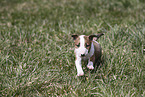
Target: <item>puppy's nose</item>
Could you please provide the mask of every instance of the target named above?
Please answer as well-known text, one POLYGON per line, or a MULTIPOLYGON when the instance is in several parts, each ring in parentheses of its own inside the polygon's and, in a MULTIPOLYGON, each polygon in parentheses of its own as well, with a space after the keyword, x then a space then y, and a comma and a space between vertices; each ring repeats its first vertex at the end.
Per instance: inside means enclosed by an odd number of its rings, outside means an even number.
POLYGON ((82 57, 86 56, 84 55, 86 54, 81 54, 82 57))

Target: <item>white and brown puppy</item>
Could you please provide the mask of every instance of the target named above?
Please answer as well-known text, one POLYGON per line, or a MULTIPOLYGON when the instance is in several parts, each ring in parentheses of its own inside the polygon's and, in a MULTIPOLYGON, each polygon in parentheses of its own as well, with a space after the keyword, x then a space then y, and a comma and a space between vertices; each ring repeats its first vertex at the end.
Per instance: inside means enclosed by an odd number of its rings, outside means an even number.
POLYGON ((87 68, 92 69, 94 69, 94 66, 93 65, 99 61, 101 56, 101 47, 100 45, 96 40, 101 36, 105 34, 101 33, 97 34, 99 35, 93 35, 87 36, 83 35, 77 36, 79 35, 72 35, 73 38, 75 43, 75 56, 76 58, 75 63, 77 70, 77 76, 83 76, 84 74, 82 67, 81 61, 84 60, 88 60, 87 68))

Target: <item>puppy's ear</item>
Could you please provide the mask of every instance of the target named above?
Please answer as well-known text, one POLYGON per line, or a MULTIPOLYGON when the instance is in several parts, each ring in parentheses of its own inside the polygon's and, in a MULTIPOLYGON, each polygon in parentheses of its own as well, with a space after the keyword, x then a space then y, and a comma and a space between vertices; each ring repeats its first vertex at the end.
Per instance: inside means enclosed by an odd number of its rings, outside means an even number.
POLYGON ((74 41, 75 40, 78 38, 78 35, 72 35, 74 41))
POLYGON ((103 35, 104 35, 104 33, 100 33, 96 35, 90 35, 89 38, 91 40, 95 40, 96 42, 99 38, 100 37, 103 35))

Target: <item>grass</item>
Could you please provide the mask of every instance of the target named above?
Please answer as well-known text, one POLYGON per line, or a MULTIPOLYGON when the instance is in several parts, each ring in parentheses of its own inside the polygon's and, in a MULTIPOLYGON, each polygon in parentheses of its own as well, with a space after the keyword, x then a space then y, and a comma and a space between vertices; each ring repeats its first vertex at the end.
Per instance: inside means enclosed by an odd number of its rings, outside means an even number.
POLYGON ((91 97, 97 96, 110 97, 127 97, 141 97, 145 96, 145 25, 145 4, 144 0, 88 0, 19 0, 1 0, 0 3, 1 8, 0 9, 0 96, 69 96, 67 97, 76 96, 82 97, 86 96, 91 97), (98 41, 101 45, 103 50, 103 54, 102 56, 104 60, 96 72, 92 73, 86 67, 84 63, 83 67, 85 73, 85 77, 76 77, 76 70, 74 62, 74 46, 71 37, 72 34, 87 34, 85 35, 95 34, 101 32, 106 33, 98 41))

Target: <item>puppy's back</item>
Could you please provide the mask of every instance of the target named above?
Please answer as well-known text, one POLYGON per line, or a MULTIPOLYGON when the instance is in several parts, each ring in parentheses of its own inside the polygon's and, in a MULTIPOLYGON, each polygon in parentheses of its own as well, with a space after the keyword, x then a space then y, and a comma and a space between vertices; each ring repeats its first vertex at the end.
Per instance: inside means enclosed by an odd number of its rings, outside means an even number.
POLYGON ((100 60, 101 56, 102 52, 101 54, 102 51, 101 46, 97 41, 93 41, 95 52, 95 56, 96 60, 95 58, 96 61, 100 60))

